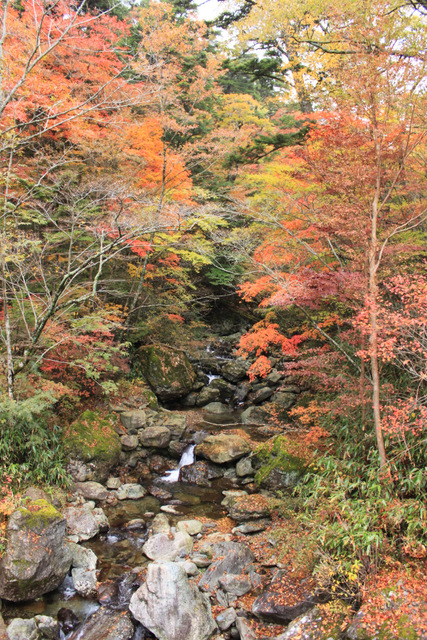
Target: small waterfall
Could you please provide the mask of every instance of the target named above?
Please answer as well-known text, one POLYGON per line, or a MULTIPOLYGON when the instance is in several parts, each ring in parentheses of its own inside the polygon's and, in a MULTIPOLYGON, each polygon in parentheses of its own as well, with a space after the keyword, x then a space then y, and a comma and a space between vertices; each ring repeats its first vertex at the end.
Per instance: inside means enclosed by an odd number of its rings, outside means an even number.
POLYGON ((178 481, 179 477, 179 472, 182 467, 187 466, 191 464, 195 461, 194 450, 196 445, 190 445, 185 448, 183 452, 177 469, 167 471, 165 475, 160 478, 160 481, 170 483, 174 483, 178 481))

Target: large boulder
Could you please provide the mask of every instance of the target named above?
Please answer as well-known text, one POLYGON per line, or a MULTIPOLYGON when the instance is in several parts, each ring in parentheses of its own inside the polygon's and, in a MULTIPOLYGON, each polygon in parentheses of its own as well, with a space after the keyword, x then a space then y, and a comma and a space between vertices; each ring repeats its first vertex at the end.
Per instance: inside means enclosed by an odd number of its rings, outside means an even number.
POLYGON ((220 467, 216 467, 205 460, 201 460, 189 465, 183 466, 180 470, 179 479, 181 482, 192 483, 201 486, 210 486, 210 481, 223 476, 223 472, 220 467))
POLYGON ((88 410, 83 413, 78 419, 65 429, 64 436, 64 445, 70 457, 84 463, 86 472, 85 476, 81 475, 81 467, 72 463, 68 468, 76 481, 94 481, 102 483, 106 481, 113 466, 118 463, 121 449, 120 439, 114 428, 116 419, 111 415, 104 416, 97 412, 88 410), (78 475, 75 469, 79 469, 78 475))
POLYGON ((84 640, 130 640, 134 634, 134 627, 128 615, 122 611, 114 611, 104 608, 100 608, 80 627, 71 635, 70 640, 79 640, 84 638, 84 640))
POLYGON ((184 397, 191 391, 196 380, 196 374, 194 369, 187 357, 183 352, 163 346, 148 345, 140 348, 138 353, 139 361, 139 365, 145 378, 156 395, 163 401, 171 401, 184 397))
POLYGON ((304 474, 308 463, 307 457, 307 451, 302 448, 300 444, 293 441, 285 436, 281 435, 270 439, 258 448, 252 459, 252 464, 257 470, 255 477, 256 483, 262 487, 272 490, 280 490, 290 488, 296 485, 304 474))
POLYGON ((196 447, 195 453, 215 463, 222 464, 241 458, 251 452, 251 446, 246 438, 235 433, 220 433, 215 435, 211 435, 204 439, 203 442, 196 447))
POLYGON ((211 637, 217 628, 211 613, 211 609, 208 597, 200 592, 195 586, 191 586, 184 568, 175 563, 168 562, 161 564, 152 563, 148 565, 146 581, 132 597, 130 604, 130 610, 134 617, 153 633, 158 640, 206 640, 211 637))
POLYGON ((71 565, 72 555, 68 546, 65 541, 66 520, 51 504, 44 500, 37 500, 29 503, 25 507, 21 507, 11 515, 7 528, 7 548, 0 562, 0 597, 13 601, 23 601, 36 598, 55 589, 61 584, 71 565))

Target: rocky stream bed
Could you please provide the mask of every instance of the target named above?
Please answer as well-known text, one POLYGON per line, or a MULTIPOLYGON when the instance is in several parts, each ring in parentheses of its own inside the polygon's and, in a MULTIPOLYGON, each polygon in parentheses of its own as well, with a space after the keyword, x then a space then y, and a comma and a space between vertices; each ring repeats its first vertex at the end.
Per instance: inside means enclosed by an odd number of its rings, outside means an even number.
POLYGON ((274 450, 270 445, 278 429, 265 421, 265 404, 273 398, 281 410, 292 405, 300 390, 275 369, 260 385, 248 384, 246 362, 207 355, 197 370, 178 352, 168 351, 169 362, 158 371, 158 356, 152 348, 144 365, 144 375, 154 393, 134 384, 125 398, 110 407, 110 415, 101 419, 88 410, 68 430, 69 471, 75 482, 66 496, 51 496, 36 488, 29 488, 22 506, 9 518, 7 546, 0 562, 0 592, 4 624, 0 624, 0 638, 11 640, 138 640, 152 637, 161 640, 256 639, 297 640, 367 639, 362 632, 363 607, 346 626, 341 623, 348 613, 323 607, 329 596, 318 589, 309 575, 296 574, 290 560, 281 556, 279 540, 274 534, 277 516, 271 506, 276 493, 293 487, 304 472, 304 461, 290 454, 278 464, 265 465, 265 446, 274 460, 274 450), (180 410, 161 408, 156 399, 171 403, 180 401, 180 410))

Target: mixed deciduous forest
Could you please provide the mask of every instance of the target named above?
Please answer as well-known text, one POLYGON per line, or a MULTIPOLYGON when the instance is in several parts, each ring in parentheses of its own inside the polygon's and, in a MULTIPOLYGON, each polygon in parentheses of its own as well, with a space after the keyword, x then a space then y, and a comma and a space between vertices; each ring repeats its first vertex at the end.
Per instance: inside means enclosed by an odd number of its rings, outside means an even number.
MULTIPOLYGON (((247 384, 260 391, 278 374, 285 394, 298 387, 298 399, 284 408, 270 401, 263 419, 274 435, 263 448, 264 469, 294 455, 304 460, 304 473, 296 486, 271 497, 283 557, 290 553, 289 538, 303 540, 301 565, 336 602, 358 607, 366 596, 401 587, 409 575, 419 603, 424 599, 427 552, 427 122, 426 79, 427 5, 417 0, 234 0, 211 22, 200 20, 192 0, 143 1, 133 4, 96 0, 3 0, 1 11, 0 48, 1 203, 0 226, 0 541, 4 551, 7 522, 29 485, 70 488, 66 435, 74 420, 95 408, 102 416, 148 379, 140 362, 142 350, 161 345, 196 359, 223 320, 239 323, 232 356, 247 363, 247 384)), ((404 595, 395 617, 372 596, 363 638, 422 638, 427 632, 427 612, 421 607, 406 612, 404 595)))

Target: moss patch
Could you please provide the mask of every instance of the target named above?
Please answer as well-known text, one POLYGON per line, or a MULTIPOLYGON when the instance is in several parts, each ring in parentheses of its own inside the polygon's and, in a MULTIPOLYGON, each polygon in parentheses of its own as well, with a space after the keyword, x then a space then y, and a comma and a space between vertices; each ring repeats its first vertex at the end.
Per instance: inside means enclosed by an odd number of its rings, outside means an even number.
POLYGON ((61 514, 52 504, 43 499, 37 499, 39 500, 32 501, 26 506, 19 507, 18 510, 25 519, 25 523, 24 526, 29 529, 38 531, 47 528, 52 523, 63 518, 61 514))
POLYGON ((158 397, 163 400, 172 400, 183 396, 187 394, 192 390, 195 379, 195 372, 189 360, 183 352, 178 351, 161 346, 156 346, 152 345, 139 348, 139 367, 144 377, 158 397))
POLYGON ((69 454, 86 462, 93 460, 99 460, 115 463, 118 459, 121 449, 119 437, 114 429, 114 424, 115 420, 114 416, 103 416, 97 412, 87 410, 65 431, 64 438, 64 445, 69 454))
POLYGON ((300 445, 281 435, 271 439, 259 447, 255 453, 255 458, 257 462, 261 464, 255 476, 255 482, 259 485, 265 482, 271 475, 275 471, 285 475, 289 475, 298 478, 304 474, 308 462, 300 445))

